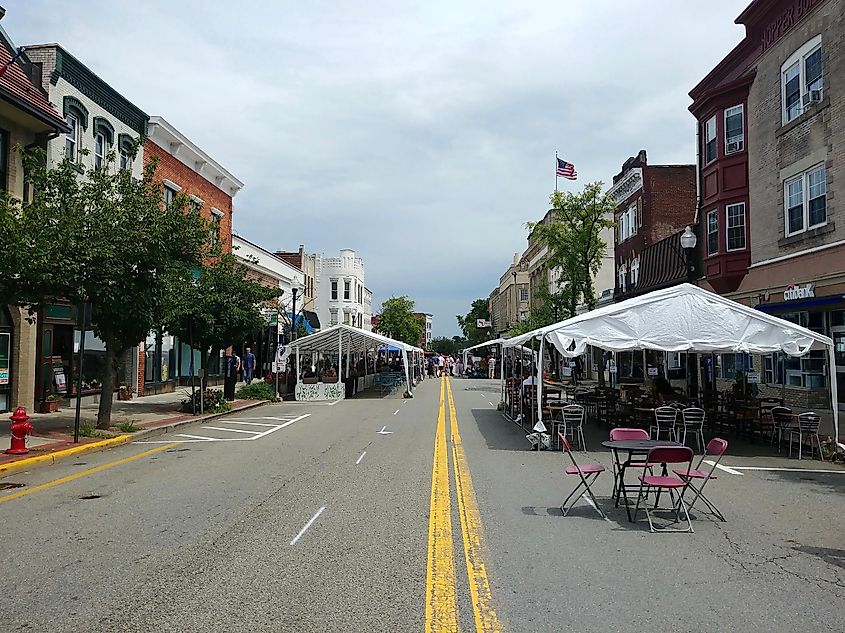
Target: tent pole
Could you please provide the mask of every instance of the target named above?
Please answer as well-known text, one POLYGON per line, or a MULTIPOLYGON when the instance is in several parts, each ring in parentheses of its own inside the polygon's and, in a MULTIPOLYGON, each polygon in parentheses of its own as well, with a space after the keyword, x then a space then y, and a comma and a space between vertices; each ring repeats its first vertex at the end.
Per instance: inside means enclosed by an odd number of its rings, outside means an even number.
POLYGON ((838 392, 835 351, 834 346, 830 345, 828 348, 828 357, 829 369, 828 373, 830 377, 830 389, 832 405, 832 409, 834 433, 834 441, 839 442, 838 427, 839 416, 838 405, 838 392))
POLYGON ((407 387, 407 390, 409 397, 413 397, 412 385, 411 384, 409 370, 409 358, 407 349, 403 350, 403 355, 405 371, 407 387))
POLYGON ((542 422, 542 398, 543 376, 544 353, 545 345, 545 337, 543 334, 540 339, 539 352, 539 356, 537 366, 536 390, 537 400, 537 422, 542 422))

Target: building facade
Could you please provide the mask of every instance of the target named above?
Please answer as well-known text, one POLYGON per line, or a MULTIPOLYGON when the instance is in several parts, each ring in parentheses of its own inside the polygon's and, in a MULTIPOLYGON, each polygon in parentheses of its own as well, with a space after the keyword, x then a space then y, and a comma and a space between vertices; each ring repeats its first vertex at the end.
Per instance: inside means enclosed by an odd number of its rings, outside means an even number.
MULTIPOLYGON (((615 204, 614 218, 616 225, 614 240, 615 267, 617 273, 614 296, 615 300, 621 300, 658 288, 645 286, 642 281, 656 277, 660 268, 645 273, 643 267, 646 263, 651 266, 664 266, 663 257, 643 257, 646 250, 675 234, 686 226, 694 224, 696 209, 696 170, 694 165, 649 165, 646 151, 641 149, 636 156, 628 158, 623 164, 620 172, 613 177, 613 185, 607 192, 615 204)), ((683 266, 683 254, 678 243, 677 259, 683 266)), ((672 243, 668 241, 663 249, 672 252, 672 243)))
MULTIPOLYGON (((143 144, 143 156, 144 166, 156 162, 156 178, 162 185, 163 205, 167 206, 178 194, 186 195, 191 203, 199 206, 203 217, 212 224, 211 242, 225 253, 232 251, 233 199, 244 184, 161 116, 153 116, 149 118, 147 135, 143 144)), ((140 396, 170 391, 180 384, 187 384, 192 374, 198 377, 200 368, 200 352, 191 349, 187 341, 182 341, 166 332, 151 332, 137 350, 137 372, 133 373, 131 386, 140 396)), ((220 375, 222 370, 218 359, 207 368, 209 378, 214 379, 220 375)))
POLYGON ((315 294, 318 318, 325 327, 342 323, 364 329, 368 323, 371 329, 372 305, 372 293, 366 290, 364 261, 351 249, 342 249, 337 257, 317 256, 315 262, 315 276, 317 286, 315 294), (364 301, 369 297, 369 305, 364 301))
POLYGON ((306 253, 304 245, 299 245, 298 251, 276 251, 275 255, 283 259, 293 266, 302 270, 304 277, 304 287, 301 295, 298 294, 297 303, 310 312, 316 312, 316 285, 315 281, 316 265, 316 255, 306 253))
MULTIPOLYGON (((10 65, 0 79, 0 186, 7 195, 22 200, 28 200, 28 190, 25 186, 22 157, 15 147, 47 149, 48 138, 68 130, 63 118, 52 104, 40 80, 40 70, 25 53, 12 62, 16 47, 4 30, 0 26, 0 66, 10 65)), ((24 307, 0 305, 0 413, 7 412, 20 405, 32 412, 35 402, 35 378, 37 370, 37 326, 24 307)))
POLYGON ((416 318, 422 322, 423 326, 423 330, 418 343, 419 347, 426 350, 430 349, 430 345, 433 337, 432 333, 433 319, 433 315, 429 313, 417 312, 414 314, 416 318))
POLYGON ((528 319, 530 308, 530 280, 527 266, 522 265, 525 258, 515 253, 511 264, 500 277, 498 286, 493 290, 488 301, 488 307, 491 318, 492 328, 497 337, 506 336, 512 327, 518 323, 528 319))
POLYGON ((837 380, 840 392, 839 408, 845 408, 845 215, 841 201, 845 193, 845 0, 754 0, 735 21, 745 26, 746 36, 690 93, 693 103, 689 108, 698 121, 702 188, 700 238, 706 244, 704 285, 737 301, 813 329, 835 339, 836 367, 828 367, 824 353, 814 351, 799 359, 776 355, 761 357, 720 357, 714 370, 718 379, 733 380, 737 369, 756 369, 763 394, 784 395, 789 404, 818 409, 828 408, 830 381, 837 380))
MULTIPOLYGON (((57 44, 24 46, 25 53, 37 69, 37 77, 50 102, 54 104, 66 122, 66 133, 50 138, 47 144, 47 163, 54 166, 67 157, 76 163, 81 174, 95 168, 108 166, 111 157, 113 168, 129 170, 137 179, 143 176, 143 149, 139 141, 147 132, 148 115, 120 94, 72 55, 57 44)), ((75 307, 60 301, 43 309, 38 316, 35 383, 35 397, 38 402, 50 394, 66 397, 76 395, 76 355, 81 339, 75 307)), ((105 344, 90 331, 86 333, 82 370, 82 396, 99 397, 102 377, 106 371, 105 344)), ((129 352, 120 361, 121 369, 117 372, 115 384, 132 384, 138 378, 137 356, 129 352)))

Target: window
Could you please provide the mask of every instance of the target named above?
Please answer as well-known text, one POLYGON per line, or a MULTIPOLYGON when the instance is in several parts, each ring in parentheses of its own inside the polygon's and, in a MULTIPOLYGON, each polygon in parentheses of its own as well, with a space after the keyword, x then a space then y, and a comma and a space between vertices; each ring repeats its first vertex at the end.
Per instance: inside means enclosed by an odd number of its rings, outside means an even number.
POLYGON ((637 232, 637 208, 636 203, 629 208, 627 212, 628 216, 628 221, 627 221, 629 237, 635 235, 637 232))
POLYGON ((745 203, 730 204, 726 206, 726 210, 727 238, 726 242, 728 251, 744 250, 746 246, 745 217, 745 203))
POLYGON ((358 314, 358 327, 361 328, 363 327, 363 316, 362 314, 358 314))
POLYGON ((743 150, 744 146, 744 132, 743 105, 739 105, 726 109, 724 114, 725 118, 725 154, 729 154, 743 150))
POLYGON ((357 301, 359 304, 363 304, 363 286, 359 284, 358 287, 357 297, 357 301))
POLYGON ((105 162, 105 157, 108 150, 108 146, 106 138, 104 134, 98 131, 95 135, 94 161, 94 165, 96 169, 102 168, 105 162))
POLYGON ((211 218, 212 222, 211 232, 211 246, 216 247, 221 243, 221 228, 223 213, 213 207, 211 210, 212 214, 211 218))
MULTIPOLYGON (((764 371, 765 381, 769 384, 784 385, 784 379, 787 386, 791 386, 818 389, 823 389, 827 388, 825 372, 826 350, 813 350, 802 357, 792 357, 782 354, 774 354, 764 357, 764 371)), ((779 317, 807 328, 819 333, 827 332, 825 312, 799 312, 778 315, 779 317)))
POLYGON ((618 276, 618 284, 620 291, 624 293, 626 289, 626 267, 624 264, 619 267, 618 276))
POLYGON ((627 213, 623 213, 619 218, 618 222, 619 232, 619 241, 620 243, 627 239, 627 213))
POLYGON ((805 172, 784 182, 784 216, 786 237, 826 224, 826 174, 824 165, 818 165, 805 172))
POLYGON ((65 138, 65 157, 75 161, 77 157, 79 135, 80 129, 80 123, 79 119, 75 114, 69 113, 66 117, 66 121, 70 129, 65 138))
POLYGON ((821 34, 807 42, 792 55, 781 67, 782 113, 782 120, 785 124, 799 116, 803 111, 822 99, 823 83, 823 67, 821 41, 821 34))
POLYGON ((338 282, 336 279, 332 279, 331 282, 331 299, 335 301, 338 300, 338 282))
POLYGON ((350 280, 344 280, 344 300, 350 300, 351 296, 351 287, 350 280))
POLYGON ((520 288, 520 301, 523 302, 528 302, 529 298, 529 293, 528 289, 523 287, 524 288, 520 288))
POLYGON ((618 242, 623 242, 630 237, 637 233, 637 206, 635 204, 630 207, 617 218, 618 234, 618 242))
POLYGON ((119 148, 119 162, 121 170, 131 170, 132 164, 132 158, 127 147, 124 145, 119 148))
POLYGON ((718 253, 718 211, 714 209, 707 214, 707 255, 713 255, 718 253))
POLYGON ((639 261, 638 257, 632 260, 630 269, 631 275, 631 280, 630 278, 632 288, 636 287, 638 282, 639 268, 639 261))
POLYGON ((165 208, 169 208, 173 203, 178 192, 179 191, 168 185, 166 183, 163 188, 163 199, 165 208))
POLYGON ((717 154, 716 133, 716 117, 714 116, 707 121, 705 125, 705 164, 709 163, 716 159, 717 154))
POLYGON ((739 353, 735 354, 720 354, 716 356, 717 363, 716 370, 716 377, 728 380, 735 380, 737 371, 743 371, 744 368, 750 367, 750 356, 739 353))
POLYGON ((330 310, 330 325, 337 325, 338 323, 338 313, 336 309, 332 309, 334 310, 330 310))
POLYGON ((343 323, 346 325, 349 325, 350 323, 350 314, 348 311, 344 311, 343 313, 344 315, 344 319, 343 323))

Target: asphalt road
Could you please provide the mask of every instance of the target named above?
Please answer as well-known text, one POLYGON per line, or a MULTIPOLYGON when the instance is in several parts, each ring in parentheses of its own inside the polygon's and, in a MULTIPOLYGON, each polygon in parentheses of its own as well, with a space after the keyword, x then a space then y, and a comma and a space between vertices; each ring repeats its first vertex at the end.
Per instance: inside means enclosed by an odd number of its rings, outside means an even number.
MULTIPOLYGON (((845 536, 843 532, 845 470, 818 462, 730 456, 724 462, 739 466, 829 469, 836 472, 746 471, 739 475, 721 472, 710 494, 730 521, 720 524, 695 511, 695 534, 653 535, 608 503, 610 476, 600 478, 595 490, 610 519, 605 521, 583 501, 564 519, 558 506, 575 483, 562 475, 562 454, 528 452, 523 434, 496 411, 497 383, 453 379, 454 415, 449 415, 448 389, 444 398, 445 443, 438 454, 441 382, 430 380, 419 386, 414 399, 366 397, 329 406, 312 404, 269 405, 210 424, 225 430, 179 429, 180 433, 214 437, 223 441, 171 443, 168 436, 84 456, 78 461, 9 476, 0 483, 24 483, 25 487, 0 491, 0 532, 6 540, 0 558, 0 631, 282 631, 286 632, 476 630, 530 631, 841 631, 845 588, 845 536), (287 425, 254 441, 244 439, 262 424, 287 425), (452 624, 436 619, 452 595, 457 613, 452 624), (448 482, 446 493, 434 500, 432 479, 448 482)), ((598 451, 580 459, 610 463, 608 453, 598 451)), ((587 437, 592 449, 600 444, 600 430, 587 437)))

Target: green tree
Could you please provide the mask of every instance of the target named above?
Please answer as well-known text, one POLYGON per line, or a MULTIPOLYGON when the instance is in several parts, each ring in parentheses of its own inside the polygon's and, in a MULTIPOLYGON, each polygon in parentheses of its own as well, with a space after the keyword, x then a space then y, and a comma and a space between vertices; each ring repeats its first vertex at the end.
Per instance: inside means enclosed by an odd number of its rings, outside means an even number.
POLYGON ((457 315, 456 318, 465 338, 469 344, 471 346, 488 340, 490 328, 477 328, 477 320, 489 320, 490 318, 488 303, 486 299, 481 298, 473 301, 470 310, 465 316, 457 315))
POLYGON ((462 337, 456 336, 451 338, 445 337, 437 337, 433 338, 430 344, 430 350, 445 355, 450 355, 455 356, 463 349, 468 346, 465 339, 462 337))
POLYGON ((415 302, 405 295, 397 297, 391 297, 382 303, 378 324, 378 332, 391 338, 405 342, 412 345, 418 346, 425 327, 425 320, 417 317, 414 313, 415 302))
POLYGON ((88 302, 91 306, 91 325, 94 333, 105 345, 105 369, 101 379, 103 396, 100 400, 97 425, 106 429, 110 424, 113 391, 118 360, 160 323, 167 298, 190 280, 192 269, 202 261, 210 236, 208 223, 201 218, 199 209, 181 195, 167 208, 162 208, 162 187, 155 179, 155 161, 146 166, 142 179, 135 179, 129 170, 114 169, 115 157, 113 151, 99 167, 78 178, 79 166, 67 159, 55 168, 47 166, 41 155, 25 154, 25 176, 35 192, 31 201, 21 206, 22 243, 41 245, 34 268, 18 274, 19 301, 35 306, 49 298, 62 298, 77 304, 88 302), (58 257, 62 264, 48 271, 58 257), (59 283, 49 277, 63 277, 59 283), (56 226, 50 223, 54 218, 60 223, 56 226))
POLYGON ((597 299, 593 282, 593 278, 599 269, 607 247, 600 234, 603 229, 614 227, 613 214, 615 203, 608 195, 602 193, 603 182, 595 182, 586 184, 582 193, 556 192, 551 195, 552 213, 548 222, 528 223, 527 227, 548 249, 547 266, 557 271, 560 289, 559 306, 564 310, 559 316, 560 320, 574 316, 579 303, 584 303, 590 311, 596 307, 597 299))
POLYGON ((177 335, 183 342, 192 340, 195 348, 201 350, 201 368, 207 370, 211 361, 219 352, 264 324, 261 304, 282 295, 283 290, 267 287, 247 277, 247 268, 231 254, 227 253, 215 258, 200 268, 197 276, 174 296, 168 308, 168 316, 164 325, 169 333, 177 335))

